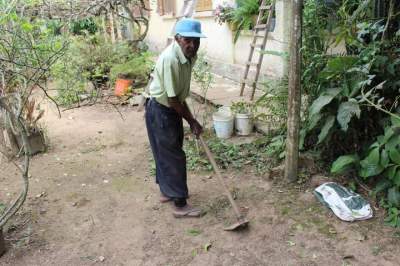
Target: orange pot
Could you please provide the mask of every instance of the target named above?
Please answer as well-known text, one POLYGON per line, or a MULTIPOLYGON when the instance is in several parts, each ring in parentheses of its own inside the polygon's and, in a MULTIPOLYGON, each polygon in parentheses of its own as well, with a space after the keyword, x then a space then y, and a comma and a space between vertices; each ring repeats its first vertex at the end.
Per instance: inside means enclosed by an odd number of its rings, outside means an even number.
POLYGON ((133 84, 133 80, 127 79, 117 79, 116 81, 114 93, 117 96, 122 96, 127 94, 129 90, 129 89, 132 85, 133 84))

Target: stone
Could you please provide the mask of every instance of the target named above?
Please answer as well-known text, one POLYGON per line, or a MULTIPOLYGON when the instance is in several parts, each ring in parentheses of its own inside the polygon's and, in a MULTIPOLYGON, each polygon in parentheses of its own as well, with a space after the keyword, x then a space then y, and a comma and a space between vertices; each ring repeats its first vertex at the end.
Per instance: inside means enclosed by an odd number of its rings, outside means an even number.
POLYGON ((129 99, 129 104, 133 106, 135 106, 139 105, 142 101, 143 99, 143 95, 136 95, 129 99))
POLYGON ((310 186, 314 188, 319 186, 327 182, 331 182, 332 180, 328 177, 321 175, 314 175, 311 177, 310 186))

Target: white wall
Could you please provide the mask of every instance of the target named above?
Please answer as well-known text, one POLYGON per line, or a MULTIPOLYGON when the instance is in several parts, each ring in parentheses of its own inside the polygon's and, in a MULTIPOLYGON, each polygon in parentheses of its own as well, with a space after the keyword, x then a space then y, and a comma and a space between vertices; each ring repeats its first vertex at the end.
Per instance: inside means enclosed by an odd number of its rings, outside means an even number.
MULTIPOLYGON (((250 44, 252 40, 252 32, 242 32, 241 36, 238 40, 236 44, 233 44, 233 35, 227 24, 219 25, 214 19, 212 11, 205 11, 203 12, 196 12, 194 18, 199 19, 202 24, 202 31, 208 37, 201 40, 201 49, 206 51, 207 55, 211 60, 215 69, 218 73, 232 78, 236 80, 240 80, 243 74, 244 69, 250 50, 250 44)), ((160 51, 166 46, 168 37, 172 32, 173 27, 176 21, 174 17, 168 15, 160 16, 156 13, 157 7, 157 0, 151 0, 150 4, 151 10, 149 31, 146 40, 152 50, 160 51)), ((290 0, 278 0, 276 4, 276 23, 274 31, 269 33, 266 50, 272 50, 278 52, 287 51, 287 23, 288 19, 287 15, 287 11, 290 0)), ((279 78, 285 75, 286 64, 284 58, 276 55, 265 55, 262 66, 262 74, 271 77, 279 78)), ((177 13, 183 4, 183 0, 177 0, 177 13)), ((214 0, 213 4, 214 8, 220 0, 214 0)), ((257 62, 258 56, 253 56, 253 62, 257 62)))

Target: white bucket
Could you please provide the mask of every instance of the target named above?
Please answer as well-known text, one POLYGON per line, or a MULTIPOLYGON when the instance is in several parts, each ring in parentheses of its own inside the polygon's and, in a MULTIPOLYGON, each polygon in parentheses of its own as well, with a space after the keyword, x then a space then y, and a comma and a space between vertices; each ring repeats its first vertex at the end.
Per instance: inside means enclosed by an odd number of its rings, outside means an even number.
POLYGON ((253 130, 254 125, 253 123, 252 116, 249 114, 236 114, 235 117, 235 122, 236 134, 239 135, 245 136, 250 134, 253 130))
POLYGON ((223 111, 219 111, 213 114, 213 123, 216 134, 218 138, 226 139, 227 138, 231 137, 231 136, 233 132, 234 123, 234 119, 230 112, 223 111))

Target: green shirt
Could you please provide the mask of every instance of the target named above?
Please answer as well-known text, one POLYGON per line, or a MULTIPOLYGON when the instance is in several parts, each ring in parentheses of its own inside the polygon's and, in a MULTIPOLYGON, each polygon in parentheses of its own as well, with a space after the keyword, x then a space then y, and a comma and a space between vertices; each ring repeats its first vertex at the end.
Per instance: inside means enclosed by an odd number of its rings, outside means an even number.
POLYGON ((157 61, 153 75, 153 80, 150 86, 149 92, 151 97, 155 98, 159 103, 169 107, 168 98, 177 97, 182 104, 188 96, 190 90, 191 72, 196 58, 189 60, 185 57, 179 45, 175 42, 174 42, 162 52, 157 61))

